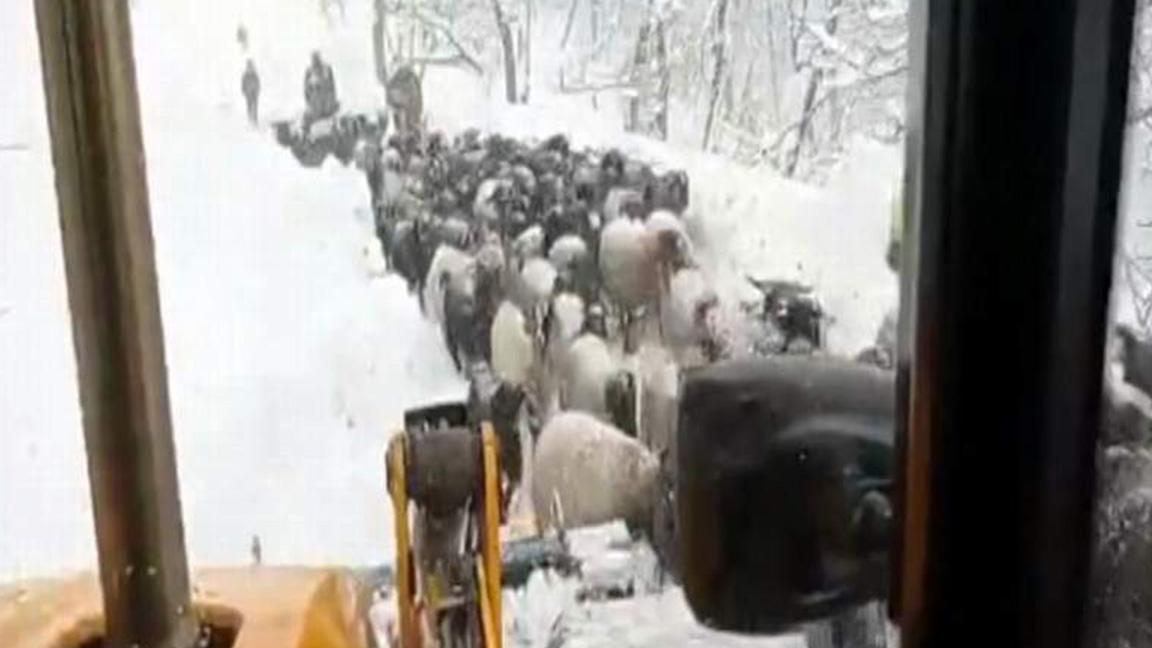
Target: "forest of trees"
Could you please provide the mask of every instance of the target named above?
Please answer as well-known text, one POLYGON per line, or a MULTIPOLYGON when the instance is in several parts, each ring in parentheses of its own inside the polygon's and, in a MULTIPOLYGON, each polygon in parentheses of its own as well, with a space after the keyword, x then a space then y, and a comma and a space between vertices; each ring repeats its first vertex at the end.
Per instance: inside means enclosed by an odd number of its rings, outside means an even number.
MULTIPOLYGON (((383 83, 389 66, 404 62, 420 65, 462 65, 479 74, 497 74, 509 103, 530 102, 532 82, 546 82, 562 92, 596 95, 615 90, 632 98, 626 119, 631 129, 664 139, 675 137, 751 164, 769 164, 785 176, 819 182, 857 134, 896 144, 903 136, 908 39, 908 0, 360 0, 372 4, 376 21, 373 32, 378 71, 383 83), (533 72, 533 58, 547 53, 550 64, 533 72)), ((1152 29, 1146 9, 1152 0, 1142 0, 1133 54, 1133 96, 1129 122, 1141 136, 1134 138, 1138 163, 1152 171, 1152 166, 1152 115, 1152 29)), ((315 0, 330 19, 344 17, 347 0, 315 0)))
MULTIPOLYGON (((370 0, 374 4, 377 65, 381 80, 395 64, 460 65, 482 74, 494 74, 503 85, 508 102, 531 102, 533 83, 547 83, 553 91, 588 94, 591 102, 608 92, 626 97, 625 120, 630 129, 656 137, 687 142, 754 164, 770 164, 785 175, 818 182, 855 134, 863 134, 888 142, 898 142, 902 133, 907 41, 907 0, 370 0), (533 71, 534 59, 545 63, 533 71)), ((327 13, 340 12, 341 0, 319 0, 327 13)))
MULTIPOLYGON (((374 32, 379 77, 386 80, 389 67, 404 62, 419 65, 460 65, 498 80, 509 103, 531 102, 532 83, 547 84, 552 91, 589 95, 590 102, 612 92, 627 97, 624 120, 632 130, 705 148, 749 164, 768 164, 785 176, 820 183, 857 135, 893 144, 902 141, 908 49, 907 0, 361 0, 372 3, 376 20, 374 32)), ((1152 24, 1142 18, 1135 36, 1131 124, 1140 132, 1152 132, 1152 24)), ((1152 170, 1152 148, 1147 137, 1138 137, 1138 160, 1152 170)), ((325 14, 343 16, 345 0, 317 0, 325 14)))

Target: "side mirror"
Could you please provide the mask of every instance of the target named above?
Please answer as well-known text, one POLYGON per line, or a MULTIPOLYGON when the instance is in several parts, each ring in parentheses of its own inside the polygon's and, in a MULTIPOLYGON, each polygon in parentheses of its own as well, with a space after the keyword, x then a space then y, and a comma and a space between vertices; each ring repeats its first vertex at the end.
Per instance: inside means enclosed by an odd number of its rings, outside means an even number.
POLYGON ((700 622, 721 630, 759 634, 781 632, 887 595, 887 549, 891 526, 890 485, 893 472, 894 384, 892 373, 860 364, 824 358, 779 357, 720 363, 686 373, 681 391, 675 493, 678 572, 689 605, 700 622))

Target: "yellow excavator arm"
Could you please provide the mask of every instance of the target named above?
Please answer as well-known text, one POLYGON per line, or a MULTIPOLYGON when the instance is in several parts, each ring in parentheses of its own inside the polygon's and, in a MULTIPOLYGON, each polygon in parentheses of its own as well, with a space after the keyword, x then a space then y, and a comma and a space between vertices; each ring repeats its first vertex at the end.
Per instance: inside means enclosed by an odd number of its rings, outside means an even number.
MULTIPOLYGON (((234 648, 371 648, 366 608, 371 599, 362 585, 351 573, 338 569, 253 566, 239 568, 206 570, 193 574, 193 606, 203 632, 209 634, 207 646, 230 646, 234 648)), ((0 646, 7 648, 80 648, 93 645, 104 636, 104 623, 100 585, 95 574, 85 574, 68 578, 17 583, 0 590, 0 646)))
MULTIPOLYGON (((414 474, 411 444, 424 442, 406 431, 395 434, 386 454, 389 494, 392 500, 396 549, 395 564, 398 635, 395 639, 401 648, 423 648, 436 645, 435 630, 437 624, 434 617, 441 608, 448 586, 439 575, 418 573, 420 562, 414 559, 415 553, 410 506, 422 496, 434 499, 440 494, 427 492, 444 483, 431 479, 418 479, 422 485, 419 493, 413 493, 409 486, 419 475, 414 474)), ((481 424, 478 476, 480 482, 469 489, 481 502, 474 520, 480 526, 478 555, 464 557, 474 562, 474 591, 463 598, 474 601, 480 624, 480 644, 485 648, 502 648, 502 574, 500 534, 501 504, 498 440, 490 423, 481 424)), ((468 453, 454 454, 453 459, 465 458, 468 453)), ((460 434, 474 434, 463 429, 460 434)))

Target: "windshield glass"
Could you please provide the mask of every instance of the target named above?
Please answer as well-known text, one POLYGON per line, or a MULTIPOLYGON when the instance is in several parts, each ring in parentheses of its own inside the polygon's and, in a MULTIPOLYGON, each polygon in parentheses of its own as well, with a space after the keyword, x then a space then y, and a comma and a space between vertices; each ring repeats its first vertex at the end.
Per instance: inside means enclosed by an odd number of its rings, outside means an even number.
MULTIPOLYGON (((515 645, 886 645, 880 585, 860 576, 884 562, 882 533, 859 520, 888 520, 895 320, 898 297, 907 32, 905 0, 136 0, 130 4, 182 516, 193 583, 207 567, 324 566, 353 571, 377 590, 372 632, 388 636, 396 612, 397 525, 384 454, 401 432, 406 440, 418 588, 425 603, 455 575, 446 566, 480 545, 468 531, 437 548, 444 511, 465 512, 461 526, 480 533, 481 449, 470 441, 425 441, 452 410, 404 418, 429 405, 461 403, 468 423, 489 422, 499 443, 504 634, 515 645), (728 575, 709 602, 756 591, 782 615, 755 622, 710 615, 684 596, 681 542, 722 542, 728 575), (690 538, 675 522, 715 471, 724 472, 707 508, 749 525, 741 542, 719 523, 690 538), (771 574, 778 591, 745 589, 740 574, 771 574), (822 473, 787 463, 813 455, 822 473)), ((33 3, 7 3, 0 12, 0 65, 16 109, 0 111, 0 523, 0 586, 96 570, 96 545, 33 3)))

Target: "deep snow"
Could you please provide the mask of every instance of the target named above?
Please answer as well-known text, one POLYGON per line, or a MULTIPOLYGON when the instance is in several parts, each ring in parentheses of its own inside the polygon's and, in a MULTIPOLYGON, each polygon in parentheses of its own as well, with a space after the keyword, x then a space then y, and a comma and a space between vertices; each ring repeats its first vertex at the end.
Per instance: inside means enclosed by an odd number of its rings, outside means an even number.
MULTIPOLYGON (((370 223, 355 211, 366 203, 362 179, 344 169, 303 170, 264 134, 247 128, 216 74, 229 56, 208 57, 209 45, 230 56, 232 41, 196 29, 212 24, 230 36, 236 21, 206 22, 201 3, 147 3, 134 14, 148 169, 186 532, 192 564, 241 564, 247 562, 251 536, 259 534, 268 562, 377 564, 391 557, 390 521, 383 483, 383 447, 404 408, 427 399, 463 395, 463 382, 453 374, 439 339, 396 279, 370 277, 370 223)), ((31 3, 10 3, 0 21, 0 60, 15 89, 15 111, 0 111, 0 142, 17 141, 28 149, 0 153, 0 346, 0 423, 5 451, 0 452, 0 581, 93 566, 94 547, 47 134, 31 3)))
POLYGON ((0 580, 91 564, 94 554, 72 348, 63 281, 63 267, 49 154, 31 2, 6 5, 0 24, 0 69, 9 79, 10 102, 0 113, 0 442, 0 580))

